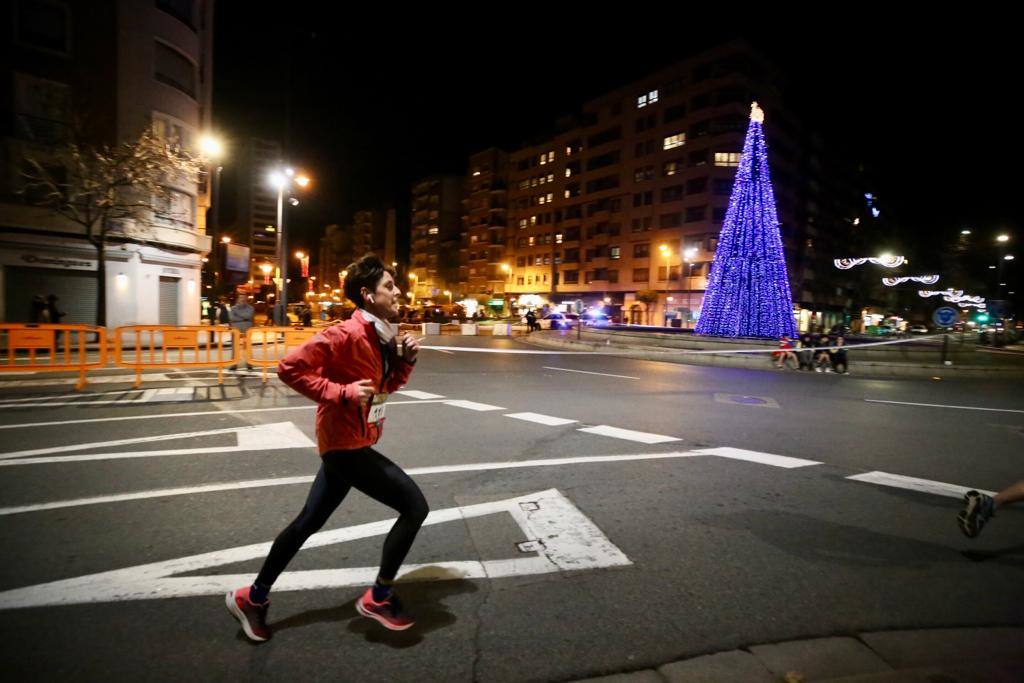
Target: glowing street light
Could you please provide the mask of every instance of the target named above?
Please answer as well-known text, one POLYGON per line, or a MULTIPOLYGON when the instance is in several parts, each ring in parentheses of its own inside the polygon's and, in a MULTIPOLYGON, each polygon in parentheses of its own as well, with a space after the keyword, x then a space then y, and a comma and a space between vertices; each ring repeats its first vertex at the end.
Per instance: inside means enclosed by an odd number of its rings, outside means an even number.
POLYGON ((1005 243, 1006 242, 1010 239, 1009 235, 1005 234, 1001 234, 996 237, 996 241, 1001 243, 1005 243))
POLYGON ((232 242, 232 238, 229 236, 224 236, 221 238, 221 242, 225 244, 229 244, 232 242))
POLYGON ((201 155, 204 159, 214 160, 218 160, 224 155, 224 145, 221 139, 214 135, 210 134, 206 134, 201 137, 199 143, 199 147, 201 155))

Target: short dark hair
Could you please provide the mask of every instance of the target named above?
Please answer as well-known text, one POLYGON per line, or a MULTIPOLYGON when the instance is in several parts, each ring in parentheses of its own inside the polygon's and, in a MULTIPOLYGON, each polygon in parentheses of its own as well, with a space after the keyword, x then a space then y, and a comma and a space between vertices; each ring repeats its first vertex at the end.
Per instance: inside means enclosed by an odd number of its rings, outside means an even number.
POLYGON ((377 256, 373 254, 368 254, 347 266, 347 273, 344 285, 345 296, 361 309, 365 306, 361 290, 364 287, 373 292, 385 273, 389 273, 395 278, 396 272, 394 268, 386 264, 377 256))

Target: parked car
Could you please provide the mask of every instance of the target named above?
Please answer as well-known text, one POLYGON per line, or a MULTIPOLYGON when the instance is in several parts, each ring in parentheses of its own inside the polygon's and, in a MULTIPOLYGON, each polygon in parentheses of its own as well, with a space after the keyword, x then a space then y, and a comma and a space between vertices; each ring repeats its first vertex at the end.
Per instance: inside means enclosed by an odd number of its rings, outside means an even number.
POLYGON ((604 313, 587 313, 583 315, 584 325, 597 327, 606 326, 611 323, 611 317, 604 313))
POLYGON ((557 313, 551 313, 539 320, 540 329, 570 329, 573 325, 573 321, 564 314, 555 312, 557 313))
POLYGON ((929 330, 925 325, 914 325, 910 326, 909 330, 911 334, 928 334, 929 330))

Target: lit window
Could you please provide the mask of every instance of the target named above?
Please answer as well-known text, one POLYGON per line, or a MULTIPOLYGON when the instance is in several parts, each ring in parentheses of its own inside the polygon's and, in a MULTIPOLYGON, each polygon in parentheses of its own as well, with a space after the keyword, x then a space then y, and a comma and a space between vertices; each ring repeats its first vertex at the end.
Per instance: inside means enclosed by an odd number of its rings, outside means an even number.
POLYGON ((721 167, 738 167, 740 161, 741 153, 737 152, 715 152, 714 157, 714 165, 721 167))
POLYGON ((554 174, 552 173, 547 176, 547 182, 554 182, 554 174))
POLYGON ((572 173, 572 169, 567 167, 565 170, 565 176, 566 178, 571 177, 572 173))
POLYGON ((531 235, 528 239, 528 245, 530 246, 534 246, 535 244, 535 237, 531 235))
POLYGON ((527 218, 523 218, 519 220, 519 228, 524 230, 527 226, 527 218))
POLYGON ((543 153, 540 157, 539 164, 544 166, 547 162, 547 155, 543 153))
POLYGON ((560 245, 563 241, 563 234, 561 233, 556 233, 555 236, 555 243, 560 245))
POLYGON ((439 232, 439 228, 435 227, 432 227, 428 229, 428 234, 433 235, 437 235, 439 232))
POLYGON ((564 198, 568 199, 571 195, 570 190, 566 189, 564 192, 564 198))
POLYGON ((549 203, 553 201, 553 193, 548 193, 547 196, 547 202, 549 202, 549 203))
POLYGON ((552 150, 547 153, 547 161, 548 163, 552 163, 554 162, 554 158, 555 152, 552 150))
POLYGON ((651 105, 659 100, 659 94, 658 90, 653 90, 648 93, 648 101, 651 105))
POLYGON ((538 183, 538 178, 533 176, 530 180, 530 186, 532 187, 536 187, 538 183))
POLYGON ((637 101, 637 108, 642 108, 646 106, 648 102, 648 97, 646 94, 638 96, 637 101))
POLYGON ((663 147, 664 150, 672 149, 681 146, 685 144, 685 133, 679 133, 664 138, 663 147))
POLYGON ((572 148, 569 146, 567 146, 566 149, 566 155, 569 156, 572 154, 572 148))
POLYGON ((672 176, 680 172, 682 164, 676 161, 670 161, 664 163, 663 168, 663 176, 672 176))
POLYGON ((538 219, 537 215, 533 215, 531 216, 530 217, 530 225, 537 225, 537 219, 538 219))

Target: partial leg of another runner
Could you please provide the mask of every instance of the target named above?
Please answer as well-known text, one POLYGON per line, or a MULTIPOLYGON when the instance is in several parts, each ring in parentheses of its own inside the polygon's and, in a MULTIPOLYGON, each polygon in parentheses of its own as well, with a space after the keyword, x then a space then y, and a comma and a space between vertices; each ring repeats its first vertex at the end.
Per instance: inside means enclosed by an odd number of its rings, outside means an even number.
POLYGON ((993 497, 974 490, 969 491, 964 498, 965 508, 958 515, 958 523, 963 533, 970 538, 978 536, 984 526, 995 514, 996 509, 1003 506, 1024 500, 1024 480, 1021 480, 1002 490, 993 497))

